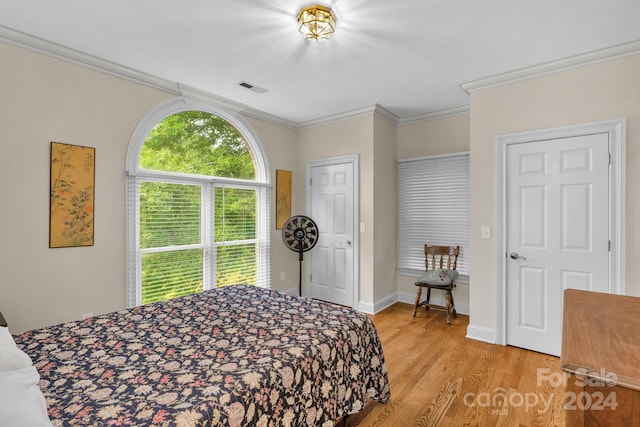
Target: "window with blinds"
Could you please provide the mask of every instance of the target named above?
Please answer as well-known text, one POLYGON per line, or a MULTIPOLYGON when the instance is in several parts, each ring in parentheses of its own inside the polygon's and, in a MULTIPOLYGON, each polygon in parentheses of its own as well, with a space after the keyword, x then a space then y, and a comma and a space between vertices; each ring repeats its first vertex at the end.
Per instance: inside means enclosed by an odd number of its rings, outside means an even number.
POLYGON ((249 189, 226 187, 216 187, 215 192, 215 204, 214 211, 215 215, 216 267, 217 286, 221 286, 238 283, 256 284, 257 239, 256 226, 257 199, 255 190, 249 189))
POLYGON ((470 157, 468 153, 403 160, 398 162, 398 177, 399 269, 401 273, 418 275, 425 270, 424 244, 460 246, 457 269, 461 275, 469 275, 469 169, 470 157))
POLYGON ((142 304, 189 294, 203 290, 203 278, 204 248, 201 229, 201 185, 194 185, 144 181, 140 183, 139 191, 140 197, 140 240, 142 304))
POLYGON ((127 303, 129 307, 182 296, 221 286, 241 283, 269 287, 271 283, 271 259, 269 227, 270 185, 256 179, 255 161, 258 155, 230 123, 214 115, 199 111, 185 111, 168 117, 154 127, 147 137, 140 151, 139 169, 129 174, 127 188, 127 303))

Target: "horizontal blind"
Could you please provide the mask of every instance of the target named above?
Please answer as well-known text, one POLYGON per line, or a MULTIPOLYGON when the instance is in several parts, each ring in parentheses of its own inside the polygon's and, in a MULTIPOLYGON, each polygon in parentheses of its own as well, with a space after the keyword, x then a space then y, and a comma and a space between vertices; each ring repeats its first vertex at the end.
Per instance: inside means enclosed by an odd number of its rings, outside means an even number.
POLYGON ((235 244, 218 246, 216 250, 217 257, 216 266, 217 286, 223 286, 237 284, 241 283, 246 284, 255 285, 257 281, 256 278, 257 245, 253 242, 248 244, 235 244))
POLYGON ((142 254, 142 304, 165 300, 198 292, 203 291, 203 249, 190 249, 186 250, 177 250, 142 254))
POLYGON ((219 242, 222 241, 234 241, 256 239, 257 199, 257 190, 253 189, 237 188, 223 186, 215 188, 215 240, 219 242))
POLYGON ((171 246, 177 246, 201 243, 201 185, 189 185, 161 182, 150 182, 141 182, 140 191, 140 248, 153 248, 171 246))
POLYGON ((141 272, 139 267, 141 263, 141 255, 139 249, 139 212, 140 204, 139 191, 141 183, 140 179, 134 176, 127 176, 126 201, 126 303, 127 307, 133 307, 141 304, 141 272))
POLYGON ((140 183, 140 227, 141 271, 141 303, 144 304, 190 294, 201 291, 204 285, 203 270, 203 251, 201 227, 202 186, 197 184, 182 184, 146 181, 140 183), (193 249, 193 245, 202 247, 193 249))
POLYGON ((214 222, 216 249, 216 286, 223 286, 241 283, 255 285, 257 273, 257 254, 258 250, 256 222, 257 216, 257 190, 224 186, 215 187, 214 222))
POLYGON ((271 288, 271 266, 272 262, 271 257, 271 235, 272 225, 270 211, 271 213, 271 189, 262 187, 256 189, 258 197, 258 223, 257 227, 258 243, 258 255, 256 279, 256 285, 265 288, 271 288))
POLYGON ((423 271, 425 267, 424 244, 434 245, 461 246, 457 269, 461 274, 469 275, 469 153, 451 155, 400 161, 398 165, 398 191, 399 251, 399 269, 423 271))

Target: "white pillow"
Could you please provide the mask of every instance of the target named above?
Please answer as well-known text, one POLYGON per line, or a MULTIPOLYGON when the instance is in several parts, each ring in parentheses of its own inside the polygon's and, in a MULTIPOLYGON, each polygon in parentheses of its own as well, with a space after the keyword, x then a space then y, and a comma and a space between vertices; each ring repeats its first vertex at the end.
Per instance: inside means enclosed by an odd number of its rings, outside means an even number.
POLYGON ((8 372, 0 372, 0 426, 7 427, 53 427, 49 419, 47 413, 46 401, 40 389, 38 384, 40 377, 35 367, 31 366, 25 368, 8 372))
POLYGON ((17 347, 7 327, 0 327, 0 372, 6 372, 21 369, 32 366, 32 362, 29 356, 18 348, 17 347))

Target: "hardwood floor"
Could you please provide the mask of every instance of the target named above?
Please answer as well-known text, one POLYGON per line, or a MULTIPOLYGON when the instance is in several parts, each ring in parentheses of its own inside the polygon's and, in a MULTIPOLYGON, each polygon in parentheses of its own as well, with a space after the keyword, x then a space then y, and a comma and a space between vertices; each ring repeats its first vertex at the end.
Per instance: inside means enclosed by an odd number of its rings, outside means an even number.
POLYGON ((367 426, 564 426, 564 387, 559 366, 559 358, 522 349, 485 343, 465 338, 469 317, 460 315, 448 327, 445 312, 439 310, 419 308, 416 318, 412 317, 413 305, 398 303, 372 317, 381 338, 390 379, 391 398, 384 406, 372 401, 361 413, 349 416, 346 423, 347 427, 367 426))

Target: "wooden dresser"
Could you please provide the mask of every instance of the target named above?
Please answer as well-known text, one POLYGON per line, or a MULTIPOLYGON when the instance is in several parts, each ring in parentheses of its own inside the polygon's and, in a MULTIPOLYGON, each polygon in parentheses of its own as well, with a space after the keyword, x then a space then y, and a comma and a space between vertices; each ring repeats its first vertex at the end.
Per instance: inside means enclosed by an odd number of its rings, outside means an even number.
POLYGON ((640 426, 640 298, 586 291, 567 289, 564 294, 564 304, 561 361, 561 368, 566 373, 565 416, 567 426, 640 426))

